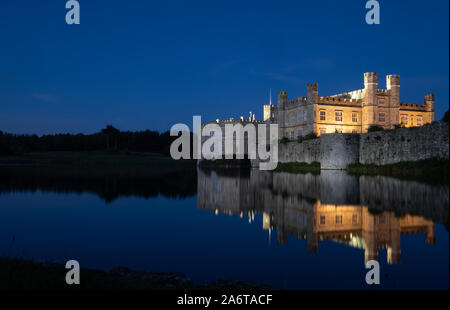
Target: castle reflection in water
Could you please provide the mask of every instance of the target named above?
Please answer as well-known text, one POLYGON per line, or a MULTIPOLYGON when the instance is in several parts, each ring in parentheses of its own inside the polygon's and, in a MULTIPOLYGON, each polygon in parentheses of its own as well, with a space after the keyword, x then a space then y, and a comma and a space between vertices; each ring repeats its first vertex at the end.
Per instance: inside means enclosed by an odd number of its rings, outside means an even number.
POLYGON ((426 243, 435 244, 435 222, 448 223, 448 211, 445 211, 449 198, 449 186, 433 186, 413 181, 406 181, 380 176, 352 176, 340 171, 322 171, 320 175, 277 173, 255 170, 198 170, 198 208, 215 212, 248 217, 251 222, 257 212, 263 214, 262 229, 270 231, 277 230, 277 238, 279 245, 287 242, 287 234, 306 241, 307 252, 317 253, 319 241, 330 240, 364 250, 364 261, 377 260, 380 249, 387 249, 387 262, 391 264, 401 263, 401 242, 400 238, 402 234, 424 234, 426 243))

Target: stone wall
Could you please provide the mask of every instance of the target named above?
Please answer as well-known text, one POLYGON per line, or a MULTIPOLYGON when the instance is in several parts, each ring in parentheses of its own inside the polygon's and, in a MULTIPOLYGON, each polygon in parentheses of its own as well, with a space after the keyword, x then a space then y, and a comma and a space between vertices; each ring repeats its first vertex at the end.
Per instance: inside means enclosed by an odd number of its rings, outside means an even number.
POLYGON ((326 134, 317 139, 307 140, 300 143, 295 141, 279 145, 279 163, 298 162, 311 163, 320 161, 322 169, 345 169, 348 165, 356 163, 383 165, 407 161, 416 161, 435 158, 440 159, 449 159, 449 123, 436 122, 422 127, 404 128, 394 130, 373 132, 364 134, 326 134))
POLYGON ((359 134, 325 134, 320 137, 320 157, 321 169, 345 169, 348 165, 353 164, 358 162, 359 154, 359 134))
POLYGON ((306 162, 304 163, 320 162, 320 139, 313 139, 309 140, 306 140, 301 143, 296 142, 280 143, 279 146, 279 156, 278 160, 282 163, 295 162, 306 162))
POLYGON ((360 139, 359 154, 359 162, 362 164, 370 164, 383 165, 407 161, 416 161, 433 158, 444 159, 449 159, 449 127, 448 123, 437 122, 437 123, 426 125, 421 127, 403 128, 392 131, 384 131, 362 134, 360 139))

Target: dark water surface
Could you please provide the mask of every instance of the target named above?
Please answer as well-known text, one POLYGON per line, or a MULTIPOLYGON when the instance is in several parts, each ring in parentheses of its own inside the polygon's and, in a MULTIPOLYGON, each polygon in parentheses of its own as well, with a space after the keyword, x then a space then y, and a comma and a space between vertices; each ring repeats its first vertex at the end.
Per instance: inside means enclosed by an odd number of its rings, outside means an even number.
POLYGON ((199 282, 221 279, 239 280, 271 285, 279 288, 314 289, 371 288, 365 282, 365 261, 378 259, 381 270, 381 288, 449 288, 449 217, 449 185, 438 186, 386 177, 353 176, 337 171, 323 171, 320 175, 275 173, 256 170, 147 169, 135 168, 128 169, 0 167, 0 257, 34 258, 39 261, 65 262, 70 259, 78 260, 81 266, 108 270, 119 265, 138 270, 182 272, 199 282))

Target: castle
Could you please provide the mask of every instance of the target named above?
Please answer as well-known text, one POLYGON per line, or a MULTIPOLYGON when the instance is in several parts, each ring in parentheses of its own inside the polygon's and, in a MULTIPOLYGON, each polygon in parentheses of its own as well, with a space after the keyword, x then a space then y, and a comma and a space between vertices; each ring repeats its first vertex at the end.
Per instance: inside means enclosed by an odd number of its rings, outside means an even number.
POLYGON ((386 80, 386 89, 378 89, 378 81, 377 72, 364 73, 364 88, 340 94, 324 97, 318 94, 318 84, 307 84, 307 96, 288 101, 288 94, 285 90, 278 93, 278 105, 264 105, 264 121, 272 122, 279 124, 279 137, 285 137, 292 139, 312 133, 319 135, 327 133, 366 133, 371 126, 377 126, 387 129, 392 129, 398 126, 406 127, 421 126, 434 121, 434 107, 435 99, 434 94, 425 94, 425 104, 404 103, 400 101, 400 75, 387 75, 386 80))

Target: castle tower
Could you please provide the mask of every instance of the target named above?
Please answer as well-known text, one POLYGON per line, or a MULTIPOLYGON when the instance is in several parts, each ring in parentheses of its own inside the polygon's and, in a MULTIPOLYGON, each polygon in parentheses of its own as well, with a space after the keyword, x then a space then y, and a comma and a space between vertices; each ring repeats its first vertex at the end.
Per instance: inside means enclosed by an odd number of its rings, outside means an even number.
POLYGON ((386 75, 386 87, 389 94, 389 106, 390 110, 389 117, 389 121, 392 127, 395 125, 399 124, 399 120, 400 98, 400 75, 386 75))
POLYGON ((284 109, 285 105, 287 104, 288 96, 288 95, 287 91, 279 91, 278 96, 278 106, 280 109, 284 109))
POLYGON ((426 94, 425 97, 425 101, 426 111, 432 113, 432 115, 431 119, 434 120, 434 111, 435 99, 435 95, 433 94, 426 94))
POLYGON ((377 73, 375 72, 369 72, 364 74, 364 95, 362 109, 362 122, 363 132, 367 131, 369 127, 376 124, 376 92, 378 84, 377 73))
POLYGON ((318 84, 316 83, 310 83, 312 84, 307 84, 307 100, 308 104, 313 104, 317 102, 318 100, 318 84))

